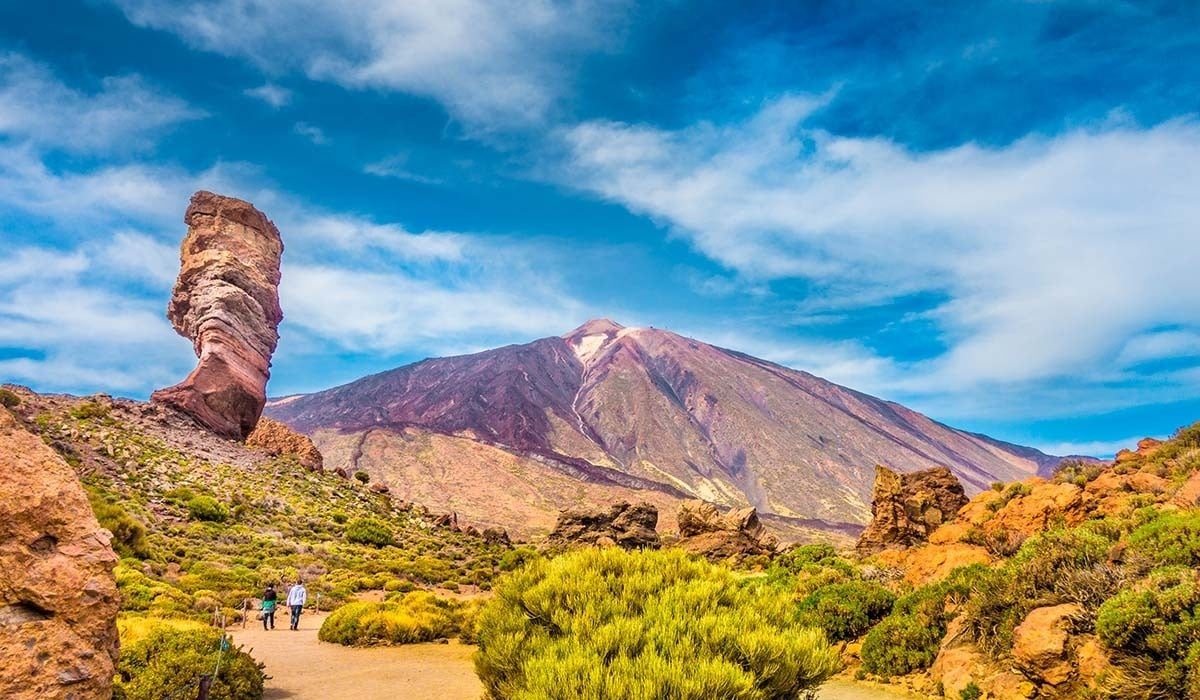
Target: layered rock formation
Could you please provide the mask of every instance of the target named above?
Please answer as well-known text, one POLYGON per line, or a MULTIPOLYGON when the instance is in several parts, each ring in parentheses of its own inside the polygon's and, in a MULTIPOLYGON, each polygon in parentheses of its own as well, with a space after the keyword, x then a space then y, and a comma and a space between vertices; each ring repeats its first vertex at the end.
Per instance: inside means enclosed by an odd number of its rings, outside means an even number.
POLYGON ((301 465, 310 471, 323 471, 323 457, 310 438, 292 430, 280 422, 265 417, 259 419, 258 424, 246 439, 247 446, 261 449, 273 455, 293 455, 298 459, 301 465))
POLYGON ((877 465, 872 504, 873 519, 859 539, 857 549, 864 554, 891 548, 904 548, 926 540, 934 530, 953 519, 958 511, 968 502, 962 485, 949 469, 941 467, 904 474, 877 465))
POLYGON ((660 544, 658 534, 655 529, 658 519, 658 509, 647 503, 636 504, 618 503, 606 512, 598 512, 578 510, 565 510, 561 512, 556 526, 547 539, 547 544, 554 546, 586 545, 605 546, 615 545, 628 549, 657 548, 660 544))
POLYGON ((200 363, 182 383, 153 393, 151 400, 181 410, 217 434, 234 439, 245 439, 256 426, 264 405, 271 358, 278 340, 277 327, 282 318, 278 295, 283 244, 278 231, 271 221, 248 202, 203 191, 194 194, 184 218, 189 230, 181 248, 181 269, 168 308, 168 316, 178 333, 192 340, 200 363))
POLYGON ((119 601, 113 571, 117 558, 110 545, 110 534, 99 526, 74 471, 38 437, 26 431, 8 411, 0 407, 0 660, 0 696, 9 700, 57 698, 97 699, 110 697, 118 640, 115 622, 119 601))
POLYGON ((736 509, 722 515, 712 503, 696 500, 681 503, 677 517, 680 537, 680 546, 694 554, 699 554, 715 561, 752 556, 774 554, 779 541, 763 527, 754 508, 736 509))

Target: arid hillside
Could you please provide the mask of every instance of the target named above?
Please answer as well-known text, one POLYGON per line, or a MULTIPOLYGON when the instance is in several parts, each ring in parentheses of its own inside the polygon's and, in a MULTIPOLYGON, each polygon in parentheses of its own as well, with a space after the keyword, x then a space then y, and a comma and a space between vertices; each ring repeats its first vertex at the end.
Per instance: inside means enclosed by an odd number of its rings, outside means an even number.
POLYGON ((805 373, 654 328, 626 328, 607 320, 593 320, 565 335, 464 356, 427 360, 309 395, 287 397, 270 402, 265 413, 313 437, 333 468, 366 472, 398 494, 450 511, 476 524, 504 526, 523 535, 546 531, 558 509, 640 498, 665 503, 695 497, 728 506, 754 506, 784 537, 812 529, 851 531, 869 520, 869 497, 876 463, 907 471, 947 465, 973 494, 995 481, 1013 481, 1044 473, 1060 460, 1033 450, 950 428, 918 413, 805 373))

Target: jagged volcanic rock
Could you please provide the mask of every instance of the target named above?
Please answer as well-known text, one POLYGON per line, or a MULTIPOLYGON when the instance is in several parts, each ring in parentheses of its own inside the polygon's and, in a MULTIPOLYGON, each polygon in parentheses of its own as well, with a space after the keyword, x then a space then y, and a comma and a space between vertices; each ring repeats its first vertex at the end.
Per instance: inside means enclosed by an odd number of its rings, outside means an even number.
POLYGON ((180 409, 216 433, 234 439, 245 439, 256 426, 264 405, 271 358, 278 340, 277 326, 282 319, 278 291, 283 244, 276 226, 249 202, 204 191, 194 194, 183 220, 190 228, 181 248, 181 269, 166 313, 179 334, 192 340, 200 363, 181 384, 154 392, 151 400, 180 409))
POLYGON ((265 417, 259 419, 258 424, 246 439, 247 446, 261 449, 273 455, 293 455, 299 460, 300 464, 310 471, 322 471, 323 457, 310 438, 292 430, 282 423, 265 417))
POLYGON ((113 573, 117 558, 110 545, 110 534, 100 527, 74 471, 38 437, 26 431, 8 411, 0 407, 0 660, 0 696, 9 700, 39 700, 45 698, 110 698, 118 643, 116 620, 119 598, 113 573))
POLYGON ((927 540, 930 533, 945 523, 951 521, 960 509, 968 503, 962 485, 949 469, 941 467, 905 474, 899 473, 877 465, 872 504, 873 519, 858 541, 857 550, 866 553, 894 547, 906 547, 927 540))
POLYGON ((595 512, 576 510, 565 510, 561 512, 556 527, 547 539, 548 544, 561 546, 578 545, 616 545, 628 549, 658 548, 659 537, 655 529, 658 518, 658 511, 653 505, 646 503, 635 504, 619 503, 606 512, 595 512))
POLYGON ((681 540, 679 545, 693 554, 699 554, 716 561, 749 556, 774 554, 779 543, 774 535, 768 534, 760 521, 754 508, 735 509, 723 515, 713 504, 693 499, 681 504, 677 518, 681 540))

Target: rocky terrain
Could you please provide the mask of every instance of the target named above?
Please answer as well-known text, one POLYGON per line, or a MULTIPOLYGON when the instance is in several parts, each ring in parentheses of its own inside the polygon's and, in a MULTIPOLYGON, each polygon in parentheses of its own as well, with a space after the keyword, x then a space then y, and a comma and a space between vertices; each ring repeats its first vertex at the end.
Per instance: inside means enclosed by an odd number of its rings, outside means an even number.
POLYGON ((895 605, 896 625, 886 620, 874 632, 883 646, 917 648, 911 655, 870 650, 871 634, 861 648, 865 664, 901 677, 908 686, 953 700, 975 693, 984 698, 1200 698, 1200 627, 1195 624, 1200 605, 1200 424, 1183 430, 1171 441, 1142 440, 1135 451, 1125 450, 1111 463, 1068 462, 1051 478, 1033 478, 983 491, 947 518, 947 508, 937 504, 935 517, 923 518, 932 502, 949 506, 962 501, 962 490, 943 474, 897 475, 881 469, 875 520, 863 535, 859 551, 879 551, 866 562, 903 577, 912 594, 895 605), (935 631, 927 643, 900 631, 905 624, 935 631))
POLYGON ((110 545, 110 533, 99 526, 73 469, 38 437, 28 432, 6 408, 0 408, 0 629, 0 658, 5 668, 0 675, 0 697, 15 700, 54 698, 96 699, 110 697, 118 644, 116 621, 119 601, 113 569, 118 560, 110 545))
POLYGON ((874 465, 883 464, 902 472, 948 466, 972 494, 994 481, 1010 481, 1048 472, 1059 458, 949 428, 915 412, 797 371, 661 330, 627 327, 596 319, 565 335, 465 356, 427 360, 321 392, 271 401, 265 413, 312 437, 331 467, 364 471, 402 497, 456 512, 467 522, 503 526, 525 536, 548 533, 560 508, 605 508, 613 502, 649 500, 662 511, 667 528, 679 502, 697 498, 731 508, 755 507, 767 526, 790 540, 830 531, 846 538, 868 521, 874 465))
POLYGON ((245 439, 256 426, 264 405, 271 358, 278 341, 277 327, 282 319, 278 291, 283 244, 276 226, 248 202, 203 191, 195 193, 183 219, 189 228, 181 249, 181 269, 166 313, 177 331, 192 341, 200 363, 182 383, 152 393, 152 401, 180 409, 217 434, 234 439, 245 439))

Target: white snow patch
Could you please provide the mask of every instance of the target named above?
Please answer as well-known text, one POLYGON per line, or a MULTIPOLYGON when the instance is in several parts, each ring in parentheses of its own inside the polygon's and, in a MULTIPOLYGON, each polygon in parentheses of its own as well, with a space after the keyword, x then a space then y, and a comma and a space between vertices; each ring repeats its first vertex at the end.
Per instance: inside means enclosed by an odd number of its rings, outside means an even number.
POLYGON ((573 350, 580 362, 586 365, 602 349, 610 337, 605 333, 587 335, 580 338, 571 346, 573 350))

